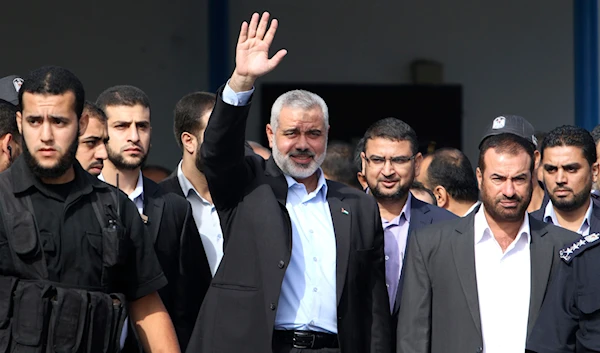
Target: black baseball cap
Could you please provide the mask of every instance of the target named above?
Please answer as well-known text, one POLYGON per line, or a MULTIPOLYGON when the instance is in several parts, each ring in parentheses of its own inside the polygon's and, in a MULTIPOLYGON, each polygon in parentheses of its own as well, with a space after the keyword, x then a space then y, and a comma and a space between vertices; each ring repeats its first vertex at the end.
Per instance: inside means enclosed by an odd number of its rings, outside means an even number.
POLYGON ((18 93, 20 89, 23 82, 24 82, 22 78, 16 75, 7 76, 0 79, 0 99, 6 100, 6 101, 10 102, 15 105, 18 105, 19 101, 18 100, 18 93))
POLYGON ((535 149, 537 146, 537 139, 535 136, 535 129, 525 118, 515 115, 503 115, 495 118, 487 127, 479 144, 479 149, 485 139, 489 137, 505 133, 513 134, 523 138, 533 144, 535 149))

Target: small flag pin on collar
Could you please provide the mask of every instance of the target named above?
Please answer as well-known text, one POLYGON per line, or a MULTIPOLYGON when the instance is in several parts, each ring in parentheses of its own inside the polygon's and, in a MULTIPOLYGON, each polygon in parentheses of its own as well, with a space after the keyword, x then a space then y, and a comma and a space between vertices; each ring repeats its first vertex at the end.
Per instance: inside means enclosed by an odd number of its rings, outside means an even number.
POLYGON ((341 211, 342 213, 348 215, 349 213, 346 209, 342 208, 341 211))

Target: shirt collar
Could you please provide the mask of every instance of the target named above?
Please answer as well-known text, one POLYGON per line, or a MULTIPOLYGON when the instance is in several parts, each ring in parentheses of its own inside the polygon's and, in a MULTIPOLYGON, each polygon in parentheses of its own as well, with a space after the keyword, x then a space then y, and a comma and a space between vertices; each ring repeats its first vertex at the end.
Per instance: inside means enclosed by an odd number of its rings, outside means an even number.
POLYGON ((472 205, 462 217, 466 217, 467 216, 472 212, 480 205, 481 201, 477 201, 472 205))
POLYGON ((402 219, 410 223, 412 198, 412 193, 408 192, 408 196, 404 206, 403 207, 401 213, 396 217, 390 221, 388 221, 382 218, 382 223, 384 228, 394 225, 400 225, 400 220, 402 219))
MULTIPOLYGON (((144 201, 143 184, 143 175, 141 171, 142 170, 140 170, 136 186, 133 192, 129 195, 128 196, 129 199, 133 201, 137 199, 137 198, 141 198, 142 201, 144 201)), ((102 173, 98 176, 98 179, 104 182, 105 182, 105 180, 102 173)))
MULTIPOLYGON (((485 215, 484 206, 479 208, 478 212, 475 215, 475 223, 474 227, 475 237, 475 245, 493 236, 485 215)), ((530 243, 531 239, 530 234, 530 229, 529 214, 525 213, 524 219, 522 223, 515 239, 514 244, 518 243, 517 242, 523 235, 527 237, 527 243, 530 243)))
MULTIPOLYGON (((555 225, 560 226, 551 200, 550 200, 546 206, 544 213, 544 217, 543 218, 544 222, 550 222, 555 225)), ((590 197, 589 205, 584 218, 580 227, 579 226, 579 231, 583 231, 582 230, 586 224, 588 227, 591 223, 591 219, 593 208, 593 203, 590 197)))
POLYGON ((207 205, 213 205, 209 201, 203 198, 200 194, 194 187, 184 174, 182 170, 182 161, 179 162, 177 169, 177 176, 181 189, 186 198, 189 197, 190 193, 194 193, 200 198, 201 202, 207 205))
MULTIPOLYGON (((321 168, 318 168, 316 172, 317 173, 319 174, 317 187, 316 188, 311 194, 321 194, 325 196, 326 196, 328 189, 328 188, 324 175, 321 168)), ((288 186, 288 190, 291 190, 294 186, 299 185, 303 187, 304 187, 304 185, 298 182, 292 177, 286 174, 283 175, 285 176, 288 186)))
MULTIPOLYGON (((13 188, 13 192, 16 194, 24 192, 33 187, 35 187, 37 190, 46 194, 53 194, 40 179, 35 176, 27 165, 25 158, 17 158, 11 166, 10 170, 13 188)), ((107 186, 102 183, 93 183, 94 178, 81 167, 78 161, 75 160, 73 164, 74 172, 75 176, 73 182, 76 192, 83 194, 88 194, 92 192, 94 188, 102 188, 107 186)))

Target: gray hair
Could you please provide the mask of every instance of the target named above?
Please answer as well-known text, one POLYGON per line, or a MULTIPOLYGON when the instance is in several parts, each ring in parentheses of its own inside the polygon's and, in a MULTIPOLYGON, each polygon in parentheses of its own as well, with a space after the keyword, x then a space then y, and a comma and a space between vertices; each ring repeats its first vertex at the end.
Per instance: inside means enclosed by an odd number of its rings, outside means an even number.
POLYGON ((299 108, 304 110, 308 110, 312 108, 319 107, 323 114, 323 119, 325 126, 329 125, 328 120, 329 122, 328 108, 324 100, 316 94, 305 90, 293 90, 285 93, 278 97, 272 106, 271 113, 270 124, 273 130, 277 130, 279 123, 279 119, 280 113, 283 107, 295 108, 299 108))

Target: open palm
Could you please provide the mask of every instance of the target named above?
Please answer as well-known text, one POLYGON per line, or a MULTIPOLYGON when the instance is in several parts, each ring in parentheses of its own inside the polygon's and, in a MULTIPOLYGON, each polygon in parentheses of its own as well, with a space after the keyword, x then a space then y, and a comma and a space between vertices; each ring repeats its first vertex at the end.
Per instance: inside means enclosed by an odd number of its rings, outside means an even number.
POLYGON ((283 49, 279 51, 270 59, 268 58, 269 50, 278 26, 278 22, 275 18, 269 27, 269 13, 265 12, 259 20, 259 16, 256 12, 252 17, 250 24, 244 22, 241 28, 236 50, 236 73, 242 76, 254 78, 260 77, 273 70, 281 61, 288 51, 283 49))

